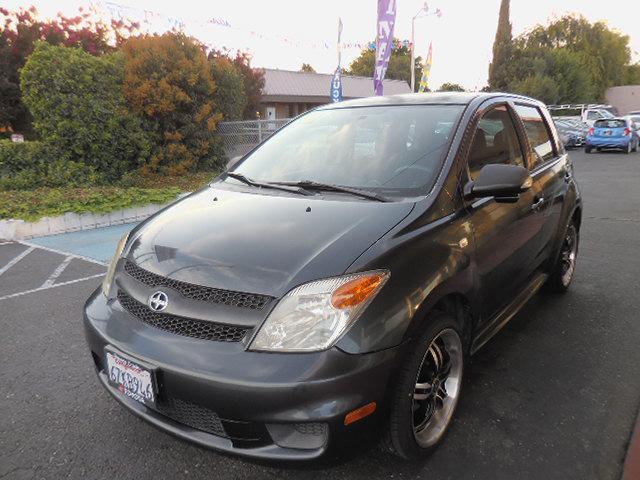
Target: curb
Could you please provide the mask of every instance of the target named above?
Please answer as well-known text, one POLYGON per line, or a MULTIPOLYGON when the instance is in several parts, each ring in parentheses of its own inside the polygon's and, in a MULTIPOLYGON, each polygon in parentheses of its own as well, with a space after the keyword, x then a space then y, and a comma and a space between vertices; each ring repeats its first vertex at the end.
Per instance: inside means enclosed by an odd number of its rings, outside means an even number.
MULTIPOLYGON (((0 241, 18 241, 37 237, 92 229, 142 221, 172 203, 173 201, 166 204, 154 204, 111 212, 104 214, 82 213, 66 213, 60 216, 52 217, 44 217, 34 222, 29 222, 19 219, 0 220, 0 241)), ((179 200, 188 193, 178 195, 179 200)))

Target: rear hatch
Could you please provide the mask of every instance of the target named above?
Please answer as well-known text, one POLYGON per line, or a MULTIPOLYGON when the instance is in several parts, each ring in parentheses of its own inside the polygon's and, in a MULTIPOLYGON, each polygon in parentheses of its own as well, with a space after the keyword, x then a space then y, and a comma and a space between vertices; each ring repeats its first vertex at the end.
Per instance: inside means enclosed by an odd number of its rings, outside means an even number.
POLYGON ((602 137, 606 138, 615 137, 621 137, 625 136, 625 132, 627 129, 627 125, 624 120, 616 119, 603 119, 595 122, 594 125, 594 131, 593 135, 597 137, 602 137))

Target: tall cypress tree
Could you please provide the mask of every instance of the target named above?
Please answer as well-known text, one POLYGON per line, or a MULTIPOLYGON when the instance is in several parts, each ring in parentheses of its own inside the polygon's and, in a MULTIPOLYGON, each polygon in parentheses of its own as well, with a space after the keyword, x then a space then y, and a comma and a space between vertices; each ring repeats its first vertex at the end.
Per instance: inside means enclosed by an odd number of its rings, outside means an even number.
POLYGON ((499 13, 498 25, 493 46, 493 59, 489 66, 489 75, 488 82, 491 90, 507 90, 509 81, 508 72, 509 62, 511 58, 512 50, 512 28, 509 17, 510 4, 510 0, 502 0, 499 13))

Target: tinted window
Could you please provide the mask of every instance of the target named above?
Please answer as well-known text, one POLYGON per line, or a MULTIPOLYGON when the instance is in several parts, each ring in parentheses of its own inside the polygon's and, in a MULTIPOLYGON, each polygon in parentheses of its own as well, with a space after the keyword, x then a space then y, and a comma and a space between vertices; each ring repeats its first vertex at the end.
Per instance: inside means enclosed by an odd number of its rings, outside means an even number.
POLYGON ((492 109, 481 118, 473 138, 468 161, 471 178, 475 180, 479 174, 480 169, 487 164, 511 164, 523 166, 522 153, 515 129, 508 111, 504 105, 492 109))
POLYGON ((541 163, 554 157, 553 144, 551 140, 547 126, 538 108, 529 106, 516 105, 515 110, 523 121, 528 139, 535 154, 535 163, 530 167, 533 168, 541 163))
POLYGON ((627 126, 626 121, 622 120, 599 120, 594 123, 594 127, 597 128, 623 128, 627 126))
POLYGON ((275 134, 241 163, 235 170, 254 180, 269 182, 293 182, 307 180, 372 190, 387 195, 421 195, 428 191, 439 172, 464 105, 410 105, 328 109, 314 111, 291 123, 275 134))
POLYGON ((597 119, 602 117, 602 116, 599 112, 593 111, 588 111, 587 115, 587 119, 592 120, 597 119))

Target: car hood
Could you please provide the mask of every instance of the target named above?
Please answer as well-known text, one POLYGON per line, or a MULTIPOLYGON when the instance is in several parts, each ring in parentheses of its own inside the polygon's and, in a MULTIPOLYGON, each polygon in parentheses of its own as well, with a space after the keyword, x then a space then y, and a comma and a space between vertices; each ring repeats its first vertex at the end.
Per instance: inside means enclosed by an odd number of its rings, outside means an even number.
POLYGON ((302 196, 276 192, 236 191, 211 187, 190 195, 141 224, 132 234, 132 239, 126 256, 144 269, 176 280, 223 289, 262 294, 279 297, 295 286, 307 281, 341 274, 365 250, 409 214, 414 204, 410 202, 380 202, 355 199, 331 194, 326 196, 302 196))

